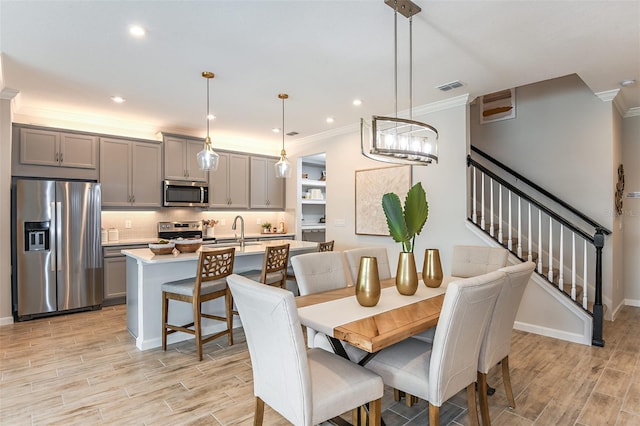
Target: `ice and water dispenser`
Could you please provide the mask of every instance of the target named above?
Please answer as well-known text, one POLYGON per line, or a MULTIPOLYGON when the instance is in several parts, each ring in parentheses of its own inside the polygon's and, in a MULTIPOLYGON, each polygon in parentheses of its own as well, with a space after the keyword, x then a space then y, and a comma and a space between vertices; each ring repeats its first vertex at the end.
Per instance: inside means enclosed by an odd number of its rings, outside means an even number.
POLYGON ((25 251, 50 251, 50 234, 49 230, 50 226, 50 221, 45 221, 41 222, 24 222, 24 231, 25 251))

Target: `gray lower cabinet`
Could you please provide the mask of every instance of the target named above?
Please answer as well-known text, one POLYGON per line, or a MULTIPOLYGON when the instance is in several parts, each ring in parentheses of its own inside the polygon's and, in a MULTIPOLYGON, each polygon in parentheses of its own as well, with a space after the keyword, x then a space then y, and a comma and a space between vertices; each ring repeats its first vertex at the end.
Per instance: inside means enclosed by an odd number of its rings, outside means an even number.
POLYGON ((161 207, 162 202, 161 195, 161 144, 152 142, 141 142, 123 139, 100 138, 100 181, 102 185, 102 207, 161 207))
POLYGON ((266 157, 260 157, 252 156, 250 160, 251 182, 251 199, 250 208, 284 209, 285 205, 285 179, 275 177, 275 165, 278 159, 266 157))
POLYGON ((249 159, 248 155, 220 152, 218 170, 209 172, 209 187, 210 207, 219 208, 226 208, 247 209, 249 206, 249 159))
POLYGON ((103 253, 104 257, 103 264, 104 296, 103 302, 103 306, 107 306, 126 303, 126 257, 121 254, 121 250, 129 249, 144 248, 148 245, 132 245, 130 246, 125 246, 103 247, 103 253))
POLYGON ((169 136, 164 136, 164 178, 168 180, 177 180, 196 181, 207 182, 207 175, 205 171, 200 170, 197 161, 197 155, 203 148, 204 144, 203 140, 180 138, 169 136))

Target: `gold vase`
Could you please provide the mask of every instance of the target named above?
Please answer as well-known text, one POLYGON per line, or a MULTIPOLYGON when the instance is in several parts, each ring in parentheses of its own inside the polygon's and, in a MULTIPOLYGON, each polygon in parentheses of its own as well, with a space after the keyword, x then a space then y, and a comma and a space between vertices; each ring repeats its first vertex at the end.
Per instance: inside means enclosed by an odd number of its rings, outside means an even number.
POLYGON ((396 287, 399 293, 403 295, 413 295, 417 291, 418 285, 418 277, 415 262, 414 254, 411 252, 401 252, 399 258, 396 279, 396 287))
POLYGON ((438 249, 426 249, 425 252, 424 262, 422 272, 422 277, 424 282, 427 287, 436 288, 440 286, 443 280, 443 273, 438 249))
POLYGON ((376 257, 371 257, 363 256, 360 260, 358 276, 357 278, 355 291, 357 300, 360 305, 367 307, 371 307, 376 305, 380 299, 381 289, 378 271, 377 261, 376 257))

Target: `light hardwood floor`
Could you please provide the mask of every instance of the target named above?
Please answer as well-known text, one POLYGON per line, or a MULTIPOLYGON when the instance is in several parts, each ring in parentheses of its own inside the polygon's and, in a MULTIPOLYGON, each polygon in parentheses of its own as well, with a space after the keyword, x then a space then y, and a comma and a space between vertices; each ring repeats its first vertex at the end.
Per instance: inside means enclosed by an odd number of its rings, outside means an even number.
MULTIPOLYGON (((203 424, 251 424, 253 415, 252 375, 249 357, 241 330, 235 330, 236 346, 226 347, 226 336, 205 346, 205 359, 198 363, 193 342, 174 344, 165 354, 160 350, 138 351, 132 338, 126 330, 124 305, 96 311, 36 320, 0 327, 0 425, 79 424, 148 424, 152 425, 203 424)), ((493 425, 640 425, 640 308, 625 307, 614 324, 607 323, 605 329, 606 348, 597 348, 568 343, 514 330, 510 362, 517 409, 508 410, 498 367, 489 377, 489 383, 498 389, 490 399, 493 425)), ((424 400, 410 408, 393 401, 392 393, 387 391, 383 400, 383 418, 388 426, 429 424, 424 400)), ((465 395, 459 393, 441 408, 442 424, 468 424, 465 395)), ((265 425, 288 424, 278 414, 266 408, 265 425)))

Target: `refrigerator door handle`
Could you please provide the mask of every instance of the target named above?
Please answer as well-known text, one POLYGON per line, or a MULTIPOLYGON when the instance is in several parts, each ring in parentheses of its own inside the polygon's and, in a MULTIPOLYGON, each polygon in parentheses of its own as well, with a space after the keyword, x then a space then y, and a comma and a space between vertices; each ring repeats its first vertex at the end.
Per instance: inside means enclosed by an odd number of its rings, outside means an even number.
MULTIPOLYGON (((51 218, 51 222, 49 231, 50 235, 50 239, 52 239, 55 243, 56 227, 57 223, 55 214, 56 210, 56 202, 50 202, 50 211, 49 215, 51 218)), ((56 269, 55 259, 57 258, 57 253, 56 244, 52 245, 51 254, 53 260, 49 262, 50 266, 50 271, 55 273, 56 269)))
POLYGON ((61 224, 62 206, 62 202, 56 202, 55 228, 56 242, 56 254, 55 252, 57 271, 61 271, 62 267, 62 255, 61 257, 62 249, 61 224))

